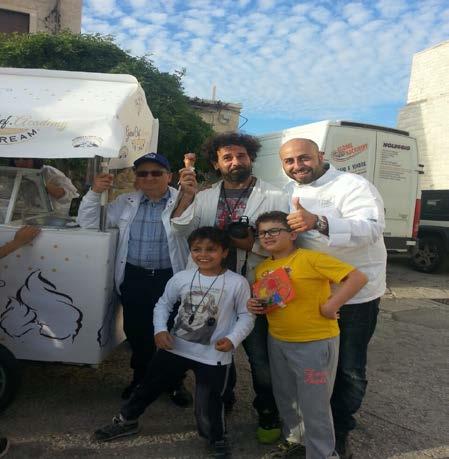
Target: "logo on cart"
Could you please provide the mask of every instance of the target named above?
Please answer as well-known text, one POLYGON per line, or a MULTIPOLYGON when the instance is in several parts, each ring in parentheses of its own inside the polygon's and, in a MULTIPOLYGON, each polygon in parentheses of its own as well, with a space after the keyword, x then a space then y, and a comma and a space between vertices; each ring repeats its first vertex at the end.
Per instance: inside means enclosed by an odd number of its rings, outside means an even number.
POLYGON ((72 146, 75 148, 90 148, 95 147, 95 148, 99 147, 103 143, 103 139, 101 137, 93 136, 82 136, 72 139, 72 146))
POLYGON ((4 116, 0 115, 0 145, 7 145, 21 143, 33 139, 39 132, 41 128, 53 128, 61 131, 66 128, 67 123, 63 121, 58 121, 50 119, 35 119, 28 115, 17 116, 13 115, 4 116))
POLYGON ((29 275, 14 297, 9 297, 0 318, 0 328, 8 335, 13 338, 19 338, 33 332, 38 334, 43 338, 62 341, 68 339, 75 340, 82 326, 83 315, 80 309, 75 306, 71 297, 59 291, 55 285, 43 276, 40 270, 36 270, 29 275))
POLYGON ((334 161, 345 161, 351 158, 368 150, 368 145, 367 143, 355 146, 351 143, 347 143, 349 144, 342 145, 336 148, 336 150, 332 151, 331 156, 334 161))

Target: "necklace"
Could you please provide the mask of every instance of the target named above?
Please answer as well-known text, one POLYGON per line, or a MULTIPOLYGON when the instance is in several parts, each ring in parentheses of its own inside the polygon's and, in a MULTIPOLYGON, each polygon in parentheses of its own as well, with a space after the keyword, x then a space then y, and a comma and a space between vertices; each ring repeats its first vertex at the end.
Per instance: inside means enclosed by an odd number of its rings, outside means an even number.
MULTIPOLYGON (((204 294, 203 293, 203 288, 201 284, 201 275, 198 268, 195 272, 192 278, 189 291, 190 301, 192 312, 188 320, 189 326, 193 323, 196 313, 202 304, 209 292, 212 288, 218 279, 221 274, 225 274, 225 270, 221 270, 217 275, 204 294), (194 281, 197 274, 198 274, 198 282, 202 296, 198 304, 194 305, 192 298, 192 290, 194 281)), ((223 283, 217 305, 220 304, 224 289, 225 285, 225 276, 223 276, 223 283)), ((207 320, 207 325, 211 326, 215 324, 215 318, 212 317, 207 320)))
POLYGON ((224 201, 228 210, 227 222, 228 224, 232 222, 232 217, 240 202, 244 195, 254 186, 255 178, 253 177, 247 187, 244 188, 238 197, 237 200, 232 208, 230 207, 226 193, 226 188, 225 190, 224 181, 222 184, 222 191, 224 199, 224 201))

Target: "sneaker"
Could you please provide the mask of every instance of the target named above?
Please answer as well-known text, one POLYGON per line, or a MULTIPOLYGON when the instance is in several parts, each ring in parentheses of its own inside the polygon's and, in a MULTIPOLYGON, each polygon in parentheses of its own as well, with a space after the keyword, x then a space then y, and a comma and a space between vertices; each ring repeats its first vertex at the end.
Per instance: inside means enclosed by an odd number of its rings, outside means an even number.
POLYGON ((281 433, 280 423, 279 418, 277 414, 270 411, 264 411, 259 414, 259 424, 256 432, 256 436, 259 442, 263 444, 272 444, 279 440, 281 433))
POLYGON ((182 383, 178 388, 169 392, 169 397, 175 405, 182 407, 190 406, 193 402, 193 398, 191 394, 182 383))
POLYGON ((351 451, 348 439, 348 432, 336 432, 336 444, 335 448, 340 457, 340 459, 352 459, 353 457, 353 452, 351 451))
POLYGON ((139 429, 138 422, 137 420, 129 421, 123 418, 122 415, 113 416, 112 423, 103 427, 99 429, 94 432, 94 438, 98 441, 103 442, 126 436, 130 436, 138 433, 139 429))
POLYGON ((9 444, 9 440, 5 437, 1 437, 0 440, 0 457, 1 457, 5 456, 9 448, 10 442, 9 444))
POLYGON ((304 446, 299 443, 295 443, 285 440, 278 444, 276 448, 269 452, 268 458, 284 458, 288 457, 295 458, 306 458, 306 451, 304 446))
POLYGON ((211 457, 218 459, 227 459, 231 457, 231 454, 228 442, 224 439, 223 440, 219 440, 214 442, 212 445, 213 452, 211 457))

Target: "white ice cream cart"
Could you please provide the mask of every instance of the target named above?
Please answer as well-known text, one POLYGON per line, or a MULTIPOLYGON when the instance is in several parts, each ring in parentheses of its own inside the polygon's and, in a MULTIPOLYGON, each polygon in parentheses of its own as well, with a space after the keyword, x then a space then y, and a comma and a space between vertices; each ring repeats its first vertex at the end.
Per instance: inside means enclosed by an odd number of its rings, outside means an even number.
MULTIPOLYGON (((39 170, 0 167, 0 246, 12 239, 19 226, 25 223, 39 224, 42 228, 41 234, 30 244, 0 260, 0 410, 9 403, 15 391, 16 381, 15 359, 95 365, 102 361, 112 349, 124 339, 121 322, 121 309, 114 289, 113 278, 117 232, 113 229, 89 230, 78 228, 73 218, 61 218, 53 212, 45 188, 44 180, 39 170)), ((158 121, 154 119, 147 104, 144 92, 134 76, 26 69, 0 68, 0 158, 101 158, 101 166, 116 169, 130 167, 135 158, 149 151, 157 151, 158 121)))

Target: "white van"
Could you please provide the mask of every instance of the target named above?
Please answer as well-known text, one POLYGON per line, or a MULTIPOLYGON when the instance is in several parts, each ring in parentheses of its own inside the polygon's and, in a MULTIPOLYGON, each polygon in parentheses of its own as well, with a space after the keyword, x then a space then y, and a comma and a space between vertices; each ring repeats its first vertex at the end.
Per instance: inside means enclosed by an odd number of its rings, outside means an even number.
POLYGON ((362 175, 376 186, 384 200, 386 219, 386 228, 384 234, 387 249, 397 251, 406 251, 415 245, 419 222, 420 208, 420 193, 418 179, 420 171, 416 139, 409 136, 408 132, 386 127, 343 121, 323 121, 295 127, 274 133, 258 136, 262 146, 254 166, 254 175, 282 188, 289 180, 282 169, 278 154, 281 144, 293 138, 308 138, 314 140, 325 154, 325 159, 340 170, 362 175))

